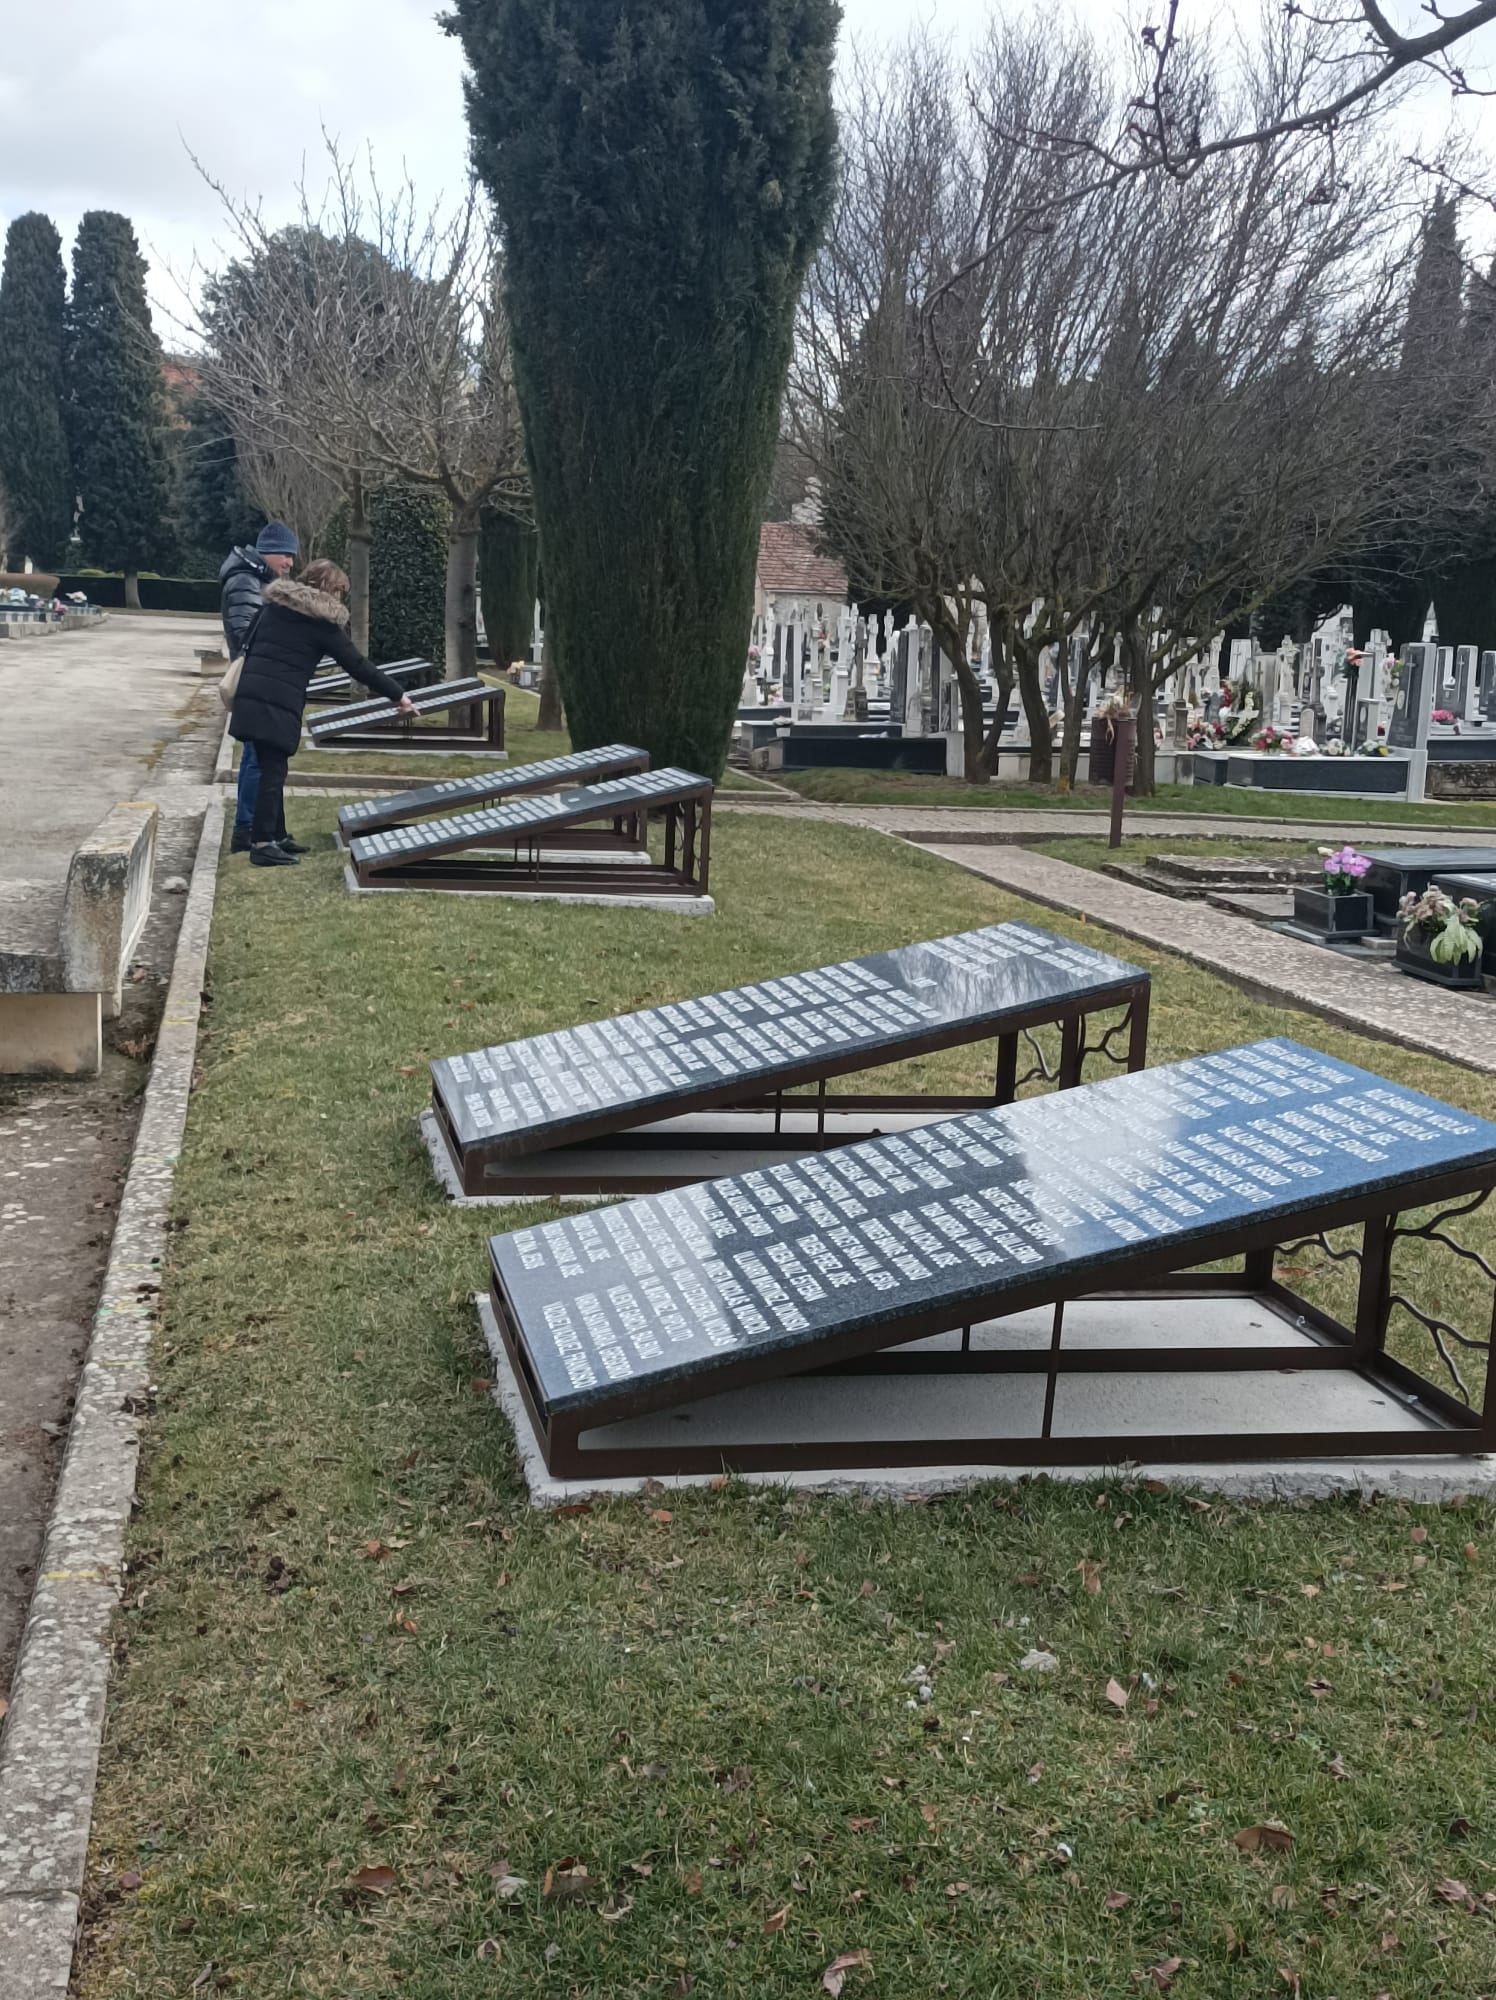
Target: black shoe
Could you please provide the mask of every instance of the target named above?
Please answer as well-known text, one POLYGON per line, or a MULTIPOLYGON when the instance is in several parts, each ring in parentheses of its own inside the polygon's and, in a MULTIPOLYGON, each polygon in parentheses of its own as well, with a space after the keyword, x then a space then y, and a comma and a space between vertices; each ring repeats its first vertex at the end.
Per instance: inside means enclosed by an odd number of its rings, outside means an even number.
POLYGON ((250 851, 250 865, 268 867, 299 865, 295 856, 288 853, 274 843, 251 844, 250 851))
POLYGON ((280 847, 282 851, 294 857, 302 855, 310 850, 304 845, 300 843, 288 834, 277 837, 276 845, 280 847))
POLYGON ((232 834, 230 852, 235 853, 248 852, 251 846, 251 841, 248 833, 235 828, 232 834))

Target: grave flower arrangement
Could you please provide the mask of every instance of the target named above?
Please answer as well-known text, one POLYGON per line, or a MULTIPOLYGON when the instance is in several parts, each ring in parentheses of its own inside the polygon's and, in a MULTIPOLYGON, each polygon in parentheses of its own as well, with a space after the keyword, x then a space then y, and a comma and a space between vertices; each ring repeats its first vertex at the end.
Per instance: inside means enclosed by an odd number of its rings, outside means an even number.
POLYGON ((1358 892, 1361 881, 1371 868, 1372 862, 1348 844, 1337 850, 1322 847, 1318 850, 1323 857, 1324 889, 1332 895, 1344 895, 1358 892))
POLYGON ((1463 898, 1457 903, 1443 891, 1431 886, 1420 895, 1406 894, 1399 904, 1399 928, 1407 942, 1423 947, 1435 965, 1452 966, 1480 957, 1483 942, 1475 923, 1479 907, 1474 898, 1463 898))
POLYGON ((1442 725, 1452 724, 1456 719, 1452 711, 1439 708, 1431 711, 1431 721, 1442 725))
POLYGON ((1358 748, 1356 754, 1363 756, 1374 756, 1385 757, 1390 754, 1390 747, 1386 741, 1379 737, 1365 740, 1358 748))
POLYGON ((1201 719, 1190 724, 1186 737, 1186 748, 1190 750, 1207 750, 1217 748, 1226 741, 1225 733, 1219 721, 1201 719))
POLYGON ((1269 724, 1252 738, 1251 746, 1254 750, 1265 753, 1282 753, 1291 747, 1292 740, 1286 732, 1273 725, 1269 724))
POLYGON ((1312 757, 1320 754, 1321 747, 1312 736, 1301 736, 1288 742, 1286 746, 1291 754, 1297 757, 1312 757))

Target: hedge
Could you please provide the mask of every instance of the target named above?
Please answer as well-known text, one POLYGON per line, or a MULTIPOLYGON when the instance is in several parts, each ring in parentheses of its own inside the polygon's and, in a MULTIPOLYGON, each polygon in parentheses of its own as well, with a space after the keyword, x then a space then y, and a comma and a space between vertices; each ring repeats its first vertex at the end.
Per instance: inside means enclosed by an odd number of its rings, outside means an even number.
MULTIPOLYGON (((144 610, 217 613, 220 608, 221 587, 217 579, 173 578, 161 577, 142 572, 139 577, 140 604, 144 610)), ((77 591, 83 591, 94 605, 116 609, 125 607, 123 574, 82 571, 62 575, 58 582, 58 595, 66 597, 77 591)))

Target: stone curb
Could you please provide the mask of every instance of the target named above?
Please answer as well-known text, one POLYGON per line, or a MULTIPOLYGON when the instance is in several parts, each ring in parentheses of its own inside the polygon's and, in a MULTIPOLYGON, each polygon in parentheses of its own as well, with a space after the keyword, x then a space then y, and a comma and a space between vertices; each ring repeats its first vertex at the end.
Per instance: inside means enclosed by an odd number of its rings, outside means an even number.
POLYGON ((224 810, 208 803, 148 1084, 13 1683, 9 1713, 0 1743, 0 2000, 34 2000, 69 1989, 110 1671, 110 1628, 123 1586, 124 1536, 135 1494, 140 1418, 148 1408, 150 1345, 155 1326, 168 1212, 192 1081, 224 810))

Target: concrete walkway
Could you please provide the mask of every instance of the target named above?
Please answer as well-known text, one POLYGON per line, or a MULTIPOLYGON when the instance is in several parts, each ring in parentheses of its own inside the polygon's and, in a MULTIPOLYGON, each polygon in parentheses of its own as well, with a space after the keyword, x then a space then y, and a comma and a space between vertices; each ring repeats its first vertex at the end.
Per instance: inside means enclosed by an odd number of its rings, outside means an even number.
MULTIPOLYGON (((750 794, 721 792, 715 800, 716 813, 745 810, 757 816, 810 817, 868 826, 924 843, 940 841, 996 845, 1029 844, 1065 837, 1105 838, 1110 816, 1102 810, 842 805, 805 801, 795 806, 778 799, 761 802, 750 794)), ((1342 824, 1336 821, 1287 820, 1198 813, 1169 813, 1140 809, 1126 813, 1123 844, 1135 850, 1143 841, 1222 838, 1334 843, 1347 839, 1357 846, 1490 846, 1496 856, 1496 826, 1476 827, 1342 824)))
MULTIPOLYGON (((222 636, 215 618, 115 613, 97 628, 0 645, 0 709, 6 781, 0 788, 0 881, 63 882, 72 852, 118 802, 145 797, 157 800, 165 817, 173 816, 176 785, 156 782, 172 769, 164 754, 205 715, 208 703, 219 712, 215 686, 201 676, 193 650, 222 636)), ((204 805, 200 794, 181 803, 200 816, 204 805)))
POLYGON ((1310 1011, 1345 1028, 1440 1057, 1482 1073, 1496 1073, 1496 1004, 1413 981, 1389 967, 1353 962, 1323 947, 1297 941, 1204 904, 1171 898, 1020 846, 978 847, 965 844, 921 843, 953 864, 1037 903, 1091 920, 1125 936, 1178 954, 1194 964, 1227 979, 1260 1000, 1310 1011))

